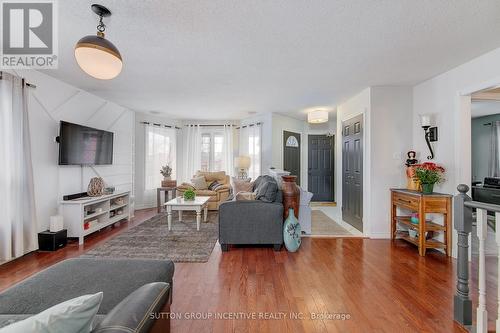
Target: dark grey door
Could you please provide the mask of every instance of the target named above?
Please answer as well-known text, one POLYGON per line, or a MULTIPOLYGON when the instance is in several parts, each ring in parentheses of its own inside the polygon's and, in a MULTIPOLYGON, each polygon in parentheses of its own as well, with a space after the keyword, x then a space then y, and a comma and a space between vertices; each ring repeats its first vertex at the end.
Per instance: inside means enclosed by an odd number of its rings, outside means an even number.
POLYGON ((297 176, 296 184, 300 185, 300 148, 301 150, 300 134, 298 133, 283 131, 283 168, 285 171, 289 171, 291 175, 297 176))
POLYGON ((308 191, 313 193, 312 201, 325 201, 330 202, 334 201, 334 137, 325 135, 308 135, 308 191))
POLYGON ((362 199, 363 193, 363 117, 364 116, 360 115, 342 122, 343 135, 342 142, 342 179, 343 183, 342 188, 342 217, 344 221, 350 224, 358 230, 363 231, 363 201, 362 199))

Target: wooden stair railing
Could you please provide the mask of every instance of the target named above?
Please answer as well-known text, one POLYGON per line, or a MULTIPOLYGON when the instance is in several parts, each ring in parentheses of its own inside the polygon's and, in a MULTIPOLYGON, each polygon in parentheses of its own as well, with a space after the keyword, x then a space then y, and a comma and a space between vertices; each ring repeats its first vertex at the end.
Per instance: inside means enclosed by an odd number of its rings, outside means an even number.
MULTIPOLYGON (((469 187, 464 184, 460 184, 456 189, 460 192, 454 198, 454 227, 458 234, 457 247, 458 245, 457 260, 457 279, 456 292, 454 298, 454 320, 466 327, 472 327, 472 303, 469 293, 469 248, 468 237, 472 230, 472 210, 476 208, 477 224, 477 236, 479 240, 478 291, 478 303, 475 328, 476 333, 488 333, 488 314, 486 308, 486 285, 485 244, 487 236, 487 215, 488 211, 495 213, 495 220, 500 222, 500 205, 496 205, 473 201, 467 194, 469 187)), ((499 304, 496 322, 496 332, 500 333, 500 288, 498 288, 497 300, 499 304)), ((496 244, 500 255, 500 232, 496 232, 495 235, 496 244)), ((500 276, 500 264, 498 266, 498 276, 500 276)))

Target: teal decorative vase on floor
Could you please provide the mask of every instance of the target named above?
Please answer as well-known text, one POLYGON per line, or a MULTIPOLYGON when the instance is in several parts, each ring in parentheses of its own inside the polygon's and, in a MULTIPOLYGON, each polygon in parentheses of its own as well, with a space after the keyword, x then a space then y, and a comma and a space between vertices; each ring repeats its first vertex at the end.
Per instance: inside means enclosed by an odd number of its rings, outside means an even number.
POLYGON ((288 215, 287 219, 285 221, 283 231, 284 240, 285 246, 289 252, 293 252, 297 251, 300 246, 301 242, 301 227, 296 217, 292 208, 289 208, 288 215))

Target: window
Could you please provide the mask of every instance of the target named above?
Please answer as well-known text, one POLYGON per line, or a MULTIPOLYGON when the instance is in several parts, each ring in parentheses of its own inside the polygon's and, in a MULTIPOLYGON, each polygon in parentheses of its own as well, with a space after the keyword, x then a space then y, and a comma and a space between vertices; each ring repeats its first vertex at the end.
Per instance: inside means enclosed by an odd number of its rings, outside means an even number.
POLYGON ((217 131, 212 132, 208 132, 202 133, 201 160, 201 171, 219 171, 224 170, 225 165, 224 156, 224 133, 217 131))
POLYGON ((160 186, 163 177, 160 173, 161 167, 168 164, 172 169, 172 179, 175 179, 176 169, 176 134, 174 129, 152 125, 146 125, 145 134, 145 189, 148 190, 155 189, 160 186))
POLYGON ((287 139, 286 146, 289 147, 299 147, 299 144, 297 138, 295 136, 291 136, 287 139))
POLYGON ((251 177, 254 181, 261 173, 261 126, 259 123, 254 125, 247 126, 240 128, 240 155, 246 155, 250 157, 251 161, 250 167, 248 171, 248 177, 251 177))

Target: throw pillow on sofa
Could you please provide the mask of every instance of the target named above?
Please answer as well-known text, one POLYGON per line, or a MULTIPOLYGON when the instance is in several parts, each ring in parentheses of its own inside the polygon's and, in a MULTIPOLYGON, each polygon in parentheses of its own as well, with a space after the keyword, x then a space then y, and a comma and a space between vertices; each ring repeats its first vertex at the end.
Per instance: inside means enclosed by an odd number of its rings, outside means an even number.
POLYGON ((252 192, 247 192, 239 191, 235 196, 235 201, 254 201, 256 196, 256 194, 252 192))
POLYGON ((104 294, 100 292, 92 295, 84 295, 58 304, 28 318, 0 329, 0 333, 47 332, 82 333, 91 332, 92 324, 100 306, 104 294))
POLYGON ((215 191, 222 186, 224 185, 222 183, 221 185, 218 181, 214 181, 208 186, 208 190, 213 191, 215 191))
POLYGON ((273 181, 262 181, 258 186, 255 191, 256 193, 256 200, 259 200, 265 202, 274 202, 276 199, 277 194, 278 190, 278 186, 277 182, 273 179, 273 181))
POLYGON ((252 182, 245 180, 241 180, 234 178, 233 179, 233 185, 232 183, 233 188, 233 192, 235 195, 240 192, 252 192, 253 190, 253 182, 252 182))
POLYGON ((191 180, 191 181, 193 185, 196 190, 206 190, 208 189, 206 181, 204 176, 199 176, 192 179, 191 180))

